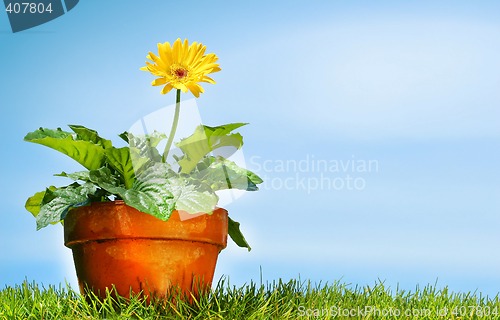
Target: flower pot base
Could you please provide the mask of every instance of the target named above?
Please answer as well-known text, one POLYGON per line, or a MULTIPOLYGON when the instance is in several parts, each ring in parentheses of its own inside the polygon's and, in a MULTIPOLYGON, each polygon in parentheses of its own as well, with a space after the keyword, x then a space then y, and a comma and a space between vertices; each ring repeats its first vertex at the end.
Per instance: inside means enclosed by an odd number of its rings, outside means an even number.
MULTIPOLYGON (((212 283, 213 274, 209 271, 215 269, 218 252, 218 248, 212 245, 189 241, 162 240, 148 239, 121 239, 119 240, 94 241, 83 245, 77 245, 72 248, 75 265, 79 266, 78 276, 80 283, 80 291, 84 289, 85 285, 92 284, 91 290, 106 288, 110 289, 115 285, 117 293, 122 296, 128 296, 130 292, 156 296, 167 294, 170 287, 177 286, 184 292, 195 292, 199 289, 203 290, 212 283), (199 288, 195 288, 196 277, 199 277, 199 288)), ((99 293, 99 297, 104 298, 105 291, 99 293)))

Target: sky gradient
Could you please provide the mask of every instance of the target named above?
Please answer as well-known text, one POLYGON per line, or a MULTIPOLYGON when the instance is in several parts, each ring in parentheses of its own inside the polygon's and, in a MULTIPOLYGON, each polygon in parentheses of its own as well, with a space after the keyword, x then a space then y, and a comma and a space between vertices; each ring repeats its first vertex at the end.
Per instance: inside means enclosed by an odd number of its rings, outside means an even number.
POLYGON ((77 283, 69 250, 63 246, 62 226, 50 226, 37 232, 34 219, 23 209, 26 198, 52 184, 64 185, 67 181, 52 174, 80 170, 79 166, 53 150, 21 141, 26 133, 41 127, 55 128, 77 123, 98 130, 101 135, 118 143, 118 134, 130 128, 137 120, 174 103, 174 93, 162 96, 159 87, 151 87, 152 76, 140 70, 148 51, 156 51, 156 43, 186 38, 206 44, 209 52, 217 53, 222 71, 214 75, 217 85, 204 85, 206 91, 196 102, 202 121, 209 126, 238 121, 251 123, 240 130, 245 139, 244 153, 247 166, 267 180, 259 192, 245 195, 226 207, 241 226, 253 249, 250 253, 231 244, 220 255, 215 278, 226 275, 234 285, 260 280, 260 269, 264 280, 298 278, 324 283, 338 280, 358 286, 383 281, 393 288, 411 289, 433 283, 459 291, 478 291, 495 296, 500 286, 500 256, 497 249, 500 241, 500 90, 500 19, 500 3, 493 1, 389 1, 287 2, 286 6, 263 1, 241 2, 173 2, 153 0, 147 2, 110 0, 97 2, 81 1, 71 12, 44 25, 13 35, 6 14, 0 11, 0 103, 3 114, 3 133, 0 242, 0 287, 17 284, 26 279, 48 284, 77 283), (358 187, 348 188, 348 180, 358 181, 358 187), (370 161, 375 164, 368 171, 361 168, 370 161))

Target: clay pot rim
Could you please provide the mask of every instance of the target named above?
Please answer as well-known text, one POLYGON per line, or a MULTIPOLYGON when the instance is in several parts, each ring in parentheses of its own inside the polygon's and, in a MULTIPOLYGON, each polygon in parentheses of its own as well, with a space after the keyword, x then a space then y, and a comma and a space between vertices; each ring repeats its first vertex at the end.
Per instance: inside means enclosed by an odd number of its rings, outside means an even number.
POLYGON ((69 248, 72 248, 79 245, 83 245, 87 243, 94 242, 100 243, 113 241, 130 240, 134 241, 137 240, 142 241, 140 240, 155 241, 170 241, 188 242, 208 244, 214 245, 218 247, 225 248, 216 241, 212 241, 202 240, 204 241, 197 240, 193 240, 183 239, 172 237, 137 237, 129 236, 127 237, 114 237, 94 239, 78 240, 73 240, 65 242, 64 245, 69 248))
MULTIPOLYGON (((64 242, 65 246, 70 248, 92 242, 127 241, 141 241, 145 240, 160 241, 170 241, 204 243, 214 245, 222 249, 227 246, 227 224, 222 235, 212 232, 189 235, 180 233, 179 235, 175 230, 182 230, 183 228, 172 227, 178 225, 194 223, 199 219, 210 219, 213 228, 213 223, 218 224, 221 218, 214 220, 210 218, 214 213, 218 217, 225 216, 226 225, 228 213, 226 209, 215 207, 213 213, 203 213, 185 221, 179 218, 182 211, 174 210, 173 215, 170 219, 162 221, 161 219, 140 211, 128 205, 122 200, 116 200, 114 201, 100 201, 94 202, 86 206, 75 208, 68 213, 67 219, 70 219, 64 225, 64 242), (117 221, 114 215, 119 212, 127 215, 131 214, 132 220, 126 219, 130 225, 136 226, 133 228, 121 228, 119 224, 115 226, 113 221, 117 221), (91 218, 100 208, 104 210, 101 224, 99 221, 102 218, 91 218), (172 220, 170 228, 165 228, 159 224, 167 223, 172 220), (90 213, 90 216, 85 214, 81 216, 76 212, 81 210, 85 213, 90 213), (93 225, 88 225, 89 221, 89 217, 94 220, 93 225), (140 218, 135 214, 141 214, 140 218), (201 218, 204 216, 208 218, 201 218)), ((218 230, 218 227, 212 230, 218 230)))

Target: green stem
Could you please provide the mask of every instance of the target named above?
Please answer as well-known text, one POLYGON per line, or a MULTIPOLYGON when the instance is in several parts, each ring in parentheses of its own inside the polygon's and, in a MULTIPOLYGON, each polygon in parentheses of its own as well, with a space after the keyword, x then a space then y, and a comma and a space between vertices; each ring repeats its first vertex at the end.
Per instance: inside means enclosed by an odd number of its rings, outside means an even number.
POLYGON ((176 103, 174 117, 173 122, 170 133, 168 137, 167 144, 166 144, 162 158, 163 162, 166 162, 166 160, 168 156, 176 131, 178 123, 180 111, 180 100, 181 90, 177 88, 176 97, 176 103))

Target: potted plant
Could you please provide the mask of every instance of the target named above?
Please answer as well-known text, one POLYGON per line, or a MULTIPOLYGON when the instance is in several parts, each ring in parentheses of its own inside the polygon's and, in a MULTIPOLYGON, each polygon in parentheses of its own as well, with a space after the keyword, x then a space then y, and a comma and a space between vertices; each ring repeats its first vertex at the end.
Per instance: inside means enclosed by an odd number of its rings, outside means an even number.
POLYGON ((208 75, 220 70, 215 53, 205 54, 206 47, 200 43, 177 40, 171 46, 168 42, 158 44, 159 55, 148 53, 149 61, 143 69, 158 77, 151 84, 162 87, 162 95, 176 88, 176 103, 173 123, 169 135, 157 132, 140 136, 125 132, 119 135, 128 145, 124 147, 115 147, 110 140, 103 138, 94 130, 78 125, 68 125, 72 132, 41 128, 26 135, 25 140, 52 148, 74 159, 86 169, 78 172, 55 174, 70 179, 72 183, 62 187, 50 186, 29 198, 25 208, 36 217, 37 229, 60 222, 64 222, 65 245, 72 250, 81 292, 91 290, 102 299, 113 286, 119 295, 127 296, 131 293, 162 297, 173 287, 179 287, 183 293, 195 295, 210 288, 218 254, 226 246, 228 233, 238 246, 250 248, 239 228, 239 223, 229 218, 226 210, 217 207, 218 197, 215 191, 232 188, 255 191, 262 180, 256 175, 224 157, 214 155, 214 151, 222 147, 242 148, 242 136, 234 131, 245 123, 233 123, 214 127, 199 125, 193 134, 175 143, 181 154, 169 156, 178 123, 181 106, 181 92, 190 91, 197 99, 203 91, 200 82, 216 83, 208 75), (162 153, 157 149, 162 143, 166 143, 162 153), (167 159, 175 159, 172 164, 167 159))

